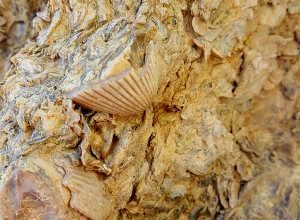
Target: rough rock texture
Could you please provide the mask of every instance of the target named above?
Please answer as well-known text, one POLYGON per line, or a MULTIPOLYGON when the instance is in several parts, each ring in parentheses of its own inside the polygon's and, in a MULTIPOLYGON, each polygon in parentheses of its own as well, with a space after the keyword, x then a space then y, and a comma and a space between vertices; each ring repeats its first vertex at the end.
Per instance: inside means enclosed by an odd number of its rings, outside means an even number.
MULTIPOLYGON (((0 1, 0 23, 2 36, 9 37, 0 43, 3 51, 0 66, 7 73, 1 83, 2 108, 0 116, 0 219, 197 219, 201 220, 218 219, 291 219, 299 219, 300 171, 299 167, 300 121, 300 59, 299 54, 300 32, 300 0, 198 0, 194 1, 178 0, 151 0, 145 1, 123 0, 49 0, 45 9, 34 18, 30 29, 31 12, 43 7, 44 1, 13 1, 9 7, 8 1, 0 1), (160 74, 157 92, 151 106, 143 112, 130 116, 122 116, 89 110, 90 100, 83 106, 68 98, 68 94, 76 92, 81 88, 119 75, 127 68, 132 68, 136 73, 154 71, 160 74), (24 44, 26 37, 34 37, 11 59, 12 65, 8 71, 8 60, 16 48, 24 44), (9 44, 10 35, 15 41, 9 44)), ((123 97, 113 97, 122 102, 123 97)))
POLYGON ((44 10, 47 4, 47 0, 1 0, 0 3, 0 79, 2 80, 9 69, 11 65, 10 59, 24 47, 28 42, 34 40, 36 34, 32 28, 32 21, 38 12, 44 10))

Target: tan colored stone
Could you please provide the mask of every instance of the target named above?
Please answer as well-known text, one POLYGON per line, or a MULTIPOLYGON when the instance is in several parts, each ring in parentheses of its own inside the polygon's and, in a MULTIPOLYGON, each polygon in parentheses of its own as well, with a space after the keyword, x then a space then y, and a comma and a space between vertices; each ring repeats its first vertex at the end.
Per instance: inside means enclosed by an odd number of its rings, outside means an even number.
POLYGON ((298 219, 299 175, 300 98, 299 17, 296 0, 225 1, 215 0, 178 1, 162 0, 137 1, 133 0, 91 0, 87 1, 71 0, 50 0, 46 6, 44 1, 15 1, 1 0, 0 17, 6 18, 6 23, 0 27, 0 33, 7 38, 0 42, 0 71, 5 69, 6 75, 0 85, 0 200, 1 218, 20 219, 192 219, 255 219, 258 215, 264 219, 298 219), (70 92, 83 98, 84 102, 72 102, 70 92), (34 9, 37 13, 35 19, 31 15, 34 9), (106 108, 90 108, 98 105, 106 108), (24 197, 28 193, 36 197, 24 197), (91 99, 91 94, 99 98, 91 99), (33 18, 32 27, 28 24, 33 18), (92 86, 100 85, 101 89, 92 86))
POLYGON ((201 36, 205 36, 207 31, 207 26, 206 22, 202 20, 199 16, 195 16, 194 18, 193 16, 192 25, 193 27, 195 32, 199 35, 201 36))
POLYGON ((300 2, 291 2, 289 3, 288 4, 288 10, 289 14, 295 14, 300 12, 300 2))

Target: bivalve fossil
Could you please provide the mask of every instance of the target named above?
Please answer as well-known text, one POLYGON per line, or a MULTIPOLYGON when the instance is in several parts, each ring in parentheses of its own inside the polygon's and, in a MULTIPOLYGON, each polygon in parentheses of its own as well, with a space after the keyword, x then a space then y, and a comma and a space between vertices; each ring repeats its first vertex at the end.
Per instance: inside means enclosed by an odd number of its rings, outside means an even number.
POLYGON ((123 116, 133 115, 144 111, 151 105, 156 95, 158 89, 159 83, 165 74, 166 72, 166 64, 157 52, 155 50, 152 42, 147 48, 145 65, 139 70, 139 74, 133 67, 128 66, 118 73, 97 82, 84 84, 71 91, 64 94, 85 108, 92 110, 123 116))

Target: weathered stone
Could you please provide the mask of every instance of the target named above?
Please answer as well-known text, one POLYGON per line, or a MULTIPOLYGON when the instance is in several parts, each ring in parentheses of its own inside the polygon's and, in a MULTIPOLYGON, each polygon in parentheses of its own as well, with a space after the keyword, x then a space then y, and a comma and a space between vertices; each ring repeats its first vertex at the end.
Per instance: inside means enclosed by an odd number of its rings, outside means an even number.
POLYGON ((218 219, 299 219, 298 204, 300 176, 299 168, 300 114, 300 62, 299 53, 300 31, 298 0, 230 0, 160 1, 112 0, 49 0, 47 6, 45 1, 16 1, 0 0, 0 72, 7 72, 0 86, 0 219, 218 219))

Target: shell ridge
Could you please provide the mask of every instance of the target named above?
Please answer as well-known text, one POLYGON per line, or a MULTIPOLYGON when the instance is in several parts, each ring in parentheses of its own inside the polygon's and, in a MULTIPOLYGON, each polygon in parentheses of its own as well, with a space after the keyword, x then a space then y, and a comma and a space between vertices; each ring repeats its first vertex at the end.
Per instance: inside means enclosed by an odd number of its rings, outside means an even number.
MULTIPOLYGON (((112 106, 109 106, 109 105, 105 103, 107 106, 99 104, 100 103, 95 103, 95 102, 87 98, 85 99, 87 99, 92 102, 90 103, 93 107, 94 106, 95 109, 100 110, 98 109, 102 107, 108 109, 116 111, 113 109, 116 107, 112 106)), ((82 102, 84 102, 84 98, 86 97, 83 97, 81 98, 79 103, 82 102)), ((84 106, 88 107, 90 106, 86 105, 84 106)), ((126 109, 127 111, 129 110, 127 109, 126 109)), ((81 96, 80 94, 79 96, 81 96)))
MULTIPOLYGON (((143 108, 144 107, 139 105, 141 105, 139 101, 135 98, 136 93, 132 93, 132 92, 125 88, 124 87, 121 82, 117 81, 115 81, 115 84, 119 87, 118 89, 120 90, 118 90, 114 87, 110 88, 113 90, 119 93, 121 97, 122 96, 128 103, 128 104, 132 104, 135 105, 133 104, 137 105, 135 107, 139 108, 143 108)), ((123 83, 124 81, 124 77, 122 81, 123 83)))
MULTIPOLYGON (((99 98, 96 98, 92 96, 90 95, 92 94, 86 93, 87 96, 93 99, 89 99, 89 101, 90 101, 96 105, 101 105, 100 103, 104 103, 102 104, 106 105, 105 104, 110 107, 114 108, 114 106, 107 103, 103 101, 98 101, 99 98), (92 100, 94 99, 97 101, 92 100), (97 102, 99 102, 101 102, 99 103, 97 102)), ((119 105, 116 103, 112 103, 117 106, 119 105)), ((100 97, 103 98, 105 99, 105 97, 100 97)))
MULTIPOLYGON (((87 212, 91 212, 89 211, 93 210, 93 212, 97 212, 99 209, 99 205, 98 207, 94 205, 93 206, 93 202, 88 200, 89 196, 83 196, 82 192, 79 196, 79 194, 75 196, 78 196, 76 197, 80 198, 80 204, 81 208, 85 207, 89 207, 84 211, 87 212)), ((87 195, 93 195, 94 193, 89 192, 85 192, 89 194, 87 195)))
POLYGON ((99 105, 97 105, 94 103, 89 103, 90 105, 85 104, 83 103, 84 97, 77 97, 73 99, 75 100, 74 101, 78 103, 82 103, 81 106, 82 106, 88 109, 91 108, 96 111, 99 110, 99 105))
MULTIPOLYGON (((134 93, 131 93, 130 92, 129 90, 128 93, 130 94, 132 99, 134 99, 137 104, 142 106, 141 107, 141 108, 145 108, 146 106, 143 105, 143 101, 141 99, 137 99, 140 98, 139 94, 138 94, 128 81, 127 82, 126 78, 123 79, 126 84, 130 87, 133 92, 134 93)), ((120 82, 116 82, 118 85, 119 86, 124 90, 126 91, 126 90, 120 82)))
POLYGON ((149 93, 152 95, 150 96, 151 98, 152 99, 154 93, 151 83, 150 83, 148 78, 148 74, 146 74, 143 79, 144 80, 144 84, 145 82, 148 87, 146 88, 149 89, 149 93))
POLYGON ((124 80, 129 87, 133 90, 136 95, 136 96, 139 100, 139 101, 143 107, 143 108, 147 108, 148 105, 146 101, 145 102, 145 98, 147 101, 147 99, 142 92, 139 87, 137 83, 133 80, 132 79, 132 73, 131 75, 130 73, 129 78, 124 78, 124 80))
POLYGON ((88 180, 81 175, 80 174, 78 171, 77 173, 75 169, 73 169, 72 177, 76 177, 76 179, 81 181, 85 183, 88 183, 90 181, 86 181, 88 180))
POLYGON ((90 88, 92 88, 96 89, 101 87, 105 87, 108 82, 116 80, 121 80, 122 78, 127 76, 133 69, 132 67, 126 67, 126 68, 117 74, 112 76, 107 79, 104 79, 99 81, 95 83, 89 83, 81 85, 71 91, 63 93, 67 96, 67 97, 72 99, 74 97, 79 93, 90 90, 90 88))
POLYGON ((147 92, 151 100, 152 100, 152 96, 153 96, 151 91, 149 87, 150 86, 146 86, 149 85, 147 81, 146 80, 145 75, 142 79, 141 77, 141 81, 145 88, 145 89, 147 92))
POLYGON ((107 97, 103 94, 102 94, 98 91, 97 90, 93 90, 93 92, 97 94, 97 95, 103 99, 107 100, 105 101, 107 102, 103 102, 102 100, 103 104, 105 104, 113 108, 117 107, 118 108, 124 108, 128 111, 129 110, 135 110, 133 109, 129 106, 124 107, 124 106, 122 102, 120 103, 112 101, 111 99, 107 97), (110 103, 111 101, 112 105, 108 103, 110 103), (130 108, 125 108, 128 107, 130 108))
POLYGON ((145 76, 145 78, 148 83, 152 93, 152 98, 155 96, 156 92, 156 88, 154 87, 155 85, 153 82, 152 73, 150 70, 145 76))
POLYGON ((144 81, 145 81, 145 76, 147 73, 145 69, 142 69, 139 75, 140 77, 139 76, 139 81, 140 81, 144 88, 144 90, 149 98, 149 103, 151 103, 152 95, 150 91, 149 93, 149 89, 147 85, 144 81))
POLYGON ((151 71, 150 78, 152 83, 154 87, 154 90, 156 91, 155 94, 157 92, 158 88, 158 76, 159 78, 158 74, 154 74, 155 72, 151 67, 150 69, 150 73, 151 71))
POLYGON ((137 82, 141 82, 141 78, 138 78, 138 81, 137 80, 133 75, 130 75, 130 77, 135 84, 139 89, 147 101, 148 101, 147 106, 151 104, 150 101, 149 96, 145 93, 145 89, 142 89, 140 85, 139 84, 139 83, 137 82))
POLYGON ((72 189, 76 192, 76 191, 79 192, 80 190, 81 189, 85 187, 85 184, 81 182, 83 182, 84 181, 77 180, 77 181, 73 179, 74 180, 70 180, 69 183, 68 187, 72 189))
MULTIPOLYGON (((116 99, 117 99, 123 103, 125 103, 123 104, 135 110, 140 110, 135 107, 137 106, 134 106, 133 102, 127 97, 126 97, 112 86, 113 85, 109 84, 109 88, 114 91, 120 96, 126 100, 126 102, 121 100, 120 99, 120 98, 116 96, 107 90, 106 92, 108 93, 116 99)), ((102 89, 105 90, 105 88, 102 89)))
POLYGON ((110 107, 115 107, 122 108, 122 107, 128 110, 133 110, 135 109, 128 105, 118 98, 112 95, 109 91, 103 88, 100 89, 104 92, 103 93, 99 93, 101 92, 93 89, 93 91, 97 96, 101 97, 101 98, 106 100, 105 104, 112 106, 110 107), (110 104, 108 103, 112 103, 112 105, 110 104), (125 106, 127 107, 124 107, 125 106))

